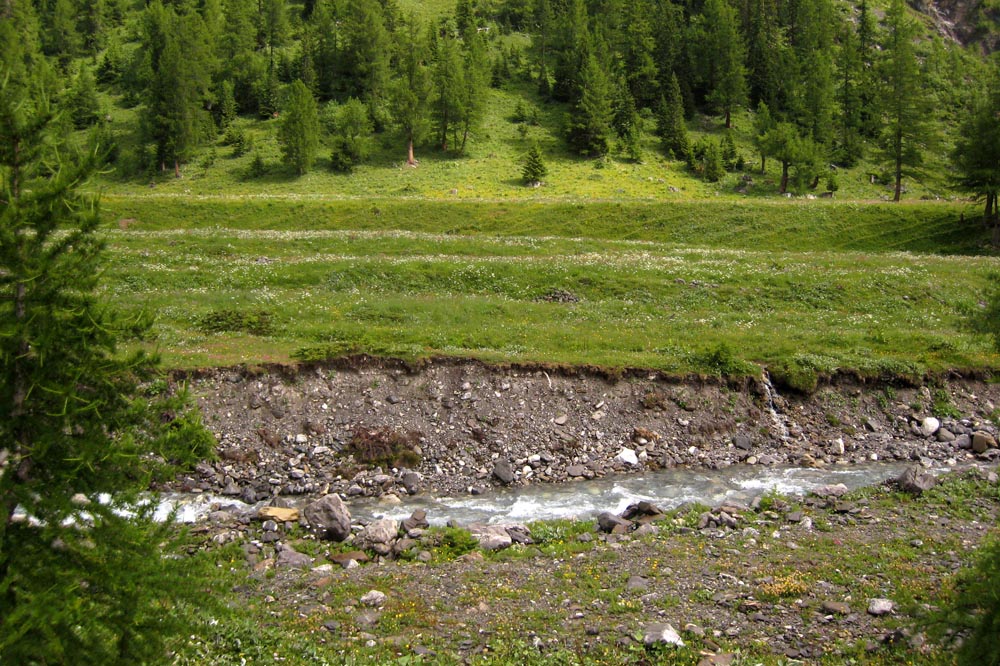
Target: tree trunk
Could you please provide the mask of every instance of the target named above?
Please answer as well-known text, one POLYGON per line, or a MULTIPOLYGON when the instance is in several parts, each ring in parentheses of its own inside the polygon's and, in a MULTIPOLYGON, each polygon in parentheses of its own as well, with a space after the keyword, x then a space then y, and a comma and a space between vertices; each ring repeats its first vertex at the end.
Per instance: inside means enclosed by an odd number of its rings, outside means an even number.
POLYGON ((725 112, 725 128, 730 130, 731 126, 731 113, 730 109, 727 108, 725 112))
POLYGON ((408 150, 407 165, 413 167, 417 165, 414 155, 414 145, 412 133, 408 136, 408 150))
POLYGON ((780 185, 779 194, 785 194, 787 190, 789 175, 788 175, 790 163, 782 160, 782 175, 780 185))
POLYGON ((179 159, 175 158, 174 163, 174 174, 176 178, 180 178, 182 176, 181 175, 179 167, 179 159))
POLYGON ((902 164, 902 141, 901 130, 897 130, 896 134, 895 153, 895 175, 894 202, 899 202, 901 198, 902 164))
POLYGON ((762 152, 761 154, 761 174, 764 174, 766 169, 766 157, 762 152))

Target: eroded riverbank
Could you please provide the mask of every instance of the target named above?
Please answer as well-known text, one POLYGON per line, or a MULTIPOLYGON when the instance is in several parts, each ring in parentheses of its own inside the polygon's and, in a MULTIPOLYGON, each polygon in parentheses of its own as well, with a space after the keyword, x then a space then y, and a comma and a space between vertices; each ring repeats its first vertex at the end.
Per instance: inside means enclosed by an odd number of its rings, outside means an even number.
POLYGON ((987 382, 957 378, 917 387, 842 382, 825 386, 807 397, 777 391, 764 378, 733 384, 717 380, 680 381, 653 373, 612 378, 588 371, 486 366, 477 362, 430 362, 416 369, 397 364, 362 362, 350 368, 314 367, 268 371, 229 369, 202 373, 188 379, 209 427, 218 437, 220 459, 177 481, 172 489, 220 494, 253 503, 279 496, 306 497, 336 492, 348 498, 418 495, 476 495, 493 488, 567 482, 663 469, 720 470, 736 465, 844 468, 879 461, 948 466, 996 459, 998 387, 987 382))

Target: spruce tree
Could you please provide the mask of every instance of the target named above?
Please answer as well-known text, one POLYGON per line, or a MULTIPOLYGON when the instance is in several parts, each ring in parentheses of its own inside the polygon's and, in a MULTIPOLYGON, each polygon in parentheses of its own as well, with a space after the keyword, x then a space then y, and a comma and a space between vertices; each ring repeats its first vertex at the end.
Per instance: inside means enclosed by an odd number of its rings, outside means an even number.
POLYGON ((658 135, 661 139, 664 152, 667 156, 680 160, 688 160, 691 148, 684 117, 683 102, 679 83, 676 75, 671 75, 666 96, 661 98, 657 130, 658 135))
POLYGON ((70 111, 74 126, 78 129, 88 127, 97 121, 100 113, 100 106, 97 94, 96 82, 93 75, 88 67, 83 65, 67 95, 67 105, 70 111))
POLYGON ((527 186, 535 185, 540 183, 542 179, 547 175, 547 169, 543 161, 541 152, 537 144, 533 144, 526 156, 522 169, 522 179, 527 186))
POLYGON ((606 74, 594 55, 590 55, 580 77, 582 95, 573 106, 567 118, 566 131, 567 140, 572 149, 581 155, 601 157, 607 154, 611 145, 613 112, 612 103, 612 90, 606 74))
POLYGON ((77 189, 100 162, 93 148, 79 155, 61 141, 55 112, 37 86, 12 84, 8 72, 0 68, 0 443, 0 664, 69 664, 151 663, 165 660, 164 639, 192 629, 183 625, 184 594, 199 587, 197 580, 181 581, 187 563, 164 556, 163 547, 170 538, 167 527, 150 523, 148 514, 134 505, 138 492, 147 488, 157 460, 199 459, 210 454, 214 440, 182 403, 156 406, 138 392, 138 382, 151 377, 156 363, 135 344, 147 333, 149 318, 119 315, 99 301, 96 294, 103 264, 96 202, 77 189), (140 512, 136 520, 124 517, 127 507, 140 512), (118 346, 128 343, 137 351, 123 353, 118 346), (110 501, 99 501, 100 493, 109 493, 110 501))
POLYGON ((710 140, 705 148, 702 173, 706 181, 711 182, 718 182, 725 174, 725 170, 719 146, 717 142, 710 140))
POLYGON ((317 106, 312 94, 302 81, 297 79, 289 86, 278 132, 278 141, 281 148, 284 163, 293 168, 299 176, 308 173, 314 162, 319 143, 319 126, 317 106))

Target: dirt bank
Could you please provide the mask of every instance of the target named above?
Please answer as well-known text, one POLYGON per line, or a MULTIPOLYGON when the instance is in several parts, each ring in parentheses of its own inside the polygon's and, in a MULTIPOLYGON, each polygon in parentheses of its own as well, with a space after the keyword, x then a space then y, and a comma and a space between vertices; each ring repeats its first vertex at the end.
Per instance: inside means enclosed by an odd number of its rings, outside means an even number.
POLYGON ((808 397, 777 392, 765 378, 729 383, 716 379, 677 380, 654 373, 631 373, 616 377, 592 370, 495 366, 451 360, 427 362, 416 368, 399 363, 361 360, 346 366, 315 366, 264 370, 228 369, 202 372, 186 378, 219 442, 220 461, 200 465, 197 472, 176 481, 175 488, 217 492, 253 502, 281 495, 319 495, 334 491, 349 496, 437 492, 480 492, 492 486, 552 483, 673 466, 715 469, 735 464, 823 466, 853 464, 877 459, 939 462, 996 458, 996 419, 1000 387, 983 381, 954 378, 916 387, 842 382, 825 385, 808 397))

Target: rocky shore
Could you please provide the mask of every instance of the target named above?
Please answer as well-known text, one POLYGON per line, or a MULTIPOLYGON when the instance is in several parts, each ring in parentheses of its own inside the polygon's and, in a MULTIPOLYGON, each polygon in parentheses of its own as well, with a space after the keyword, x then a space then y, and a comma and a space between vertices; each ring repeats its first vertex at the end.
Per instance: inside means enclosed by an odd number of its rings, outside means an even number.
POLYGON ((362 359, 349 367, 319 366, 265 370, 225 369, 197 373, 185 378, 218 442, 219 460, 200 464, 194 473, 176 480, 170 490, 220 494, 254 503, 281 496, 318 497, 333 493, 347 498, 426 493, 479 493, 495 486, 556 483, 670 467, 717 469, 736 464, 758 465, 841 466, 873 461, 907 461, 927 465, 998 459, 997 423, 1000 386, 958 377, 922 386, 871 385, 850 381, 828 384, 808 397, 773 388, 766 376, 734 384, 715 379, 676 380, 653 372, 615 377, 584 370, 497 366, 451 360, 428 362, 418 367, 362 359))

